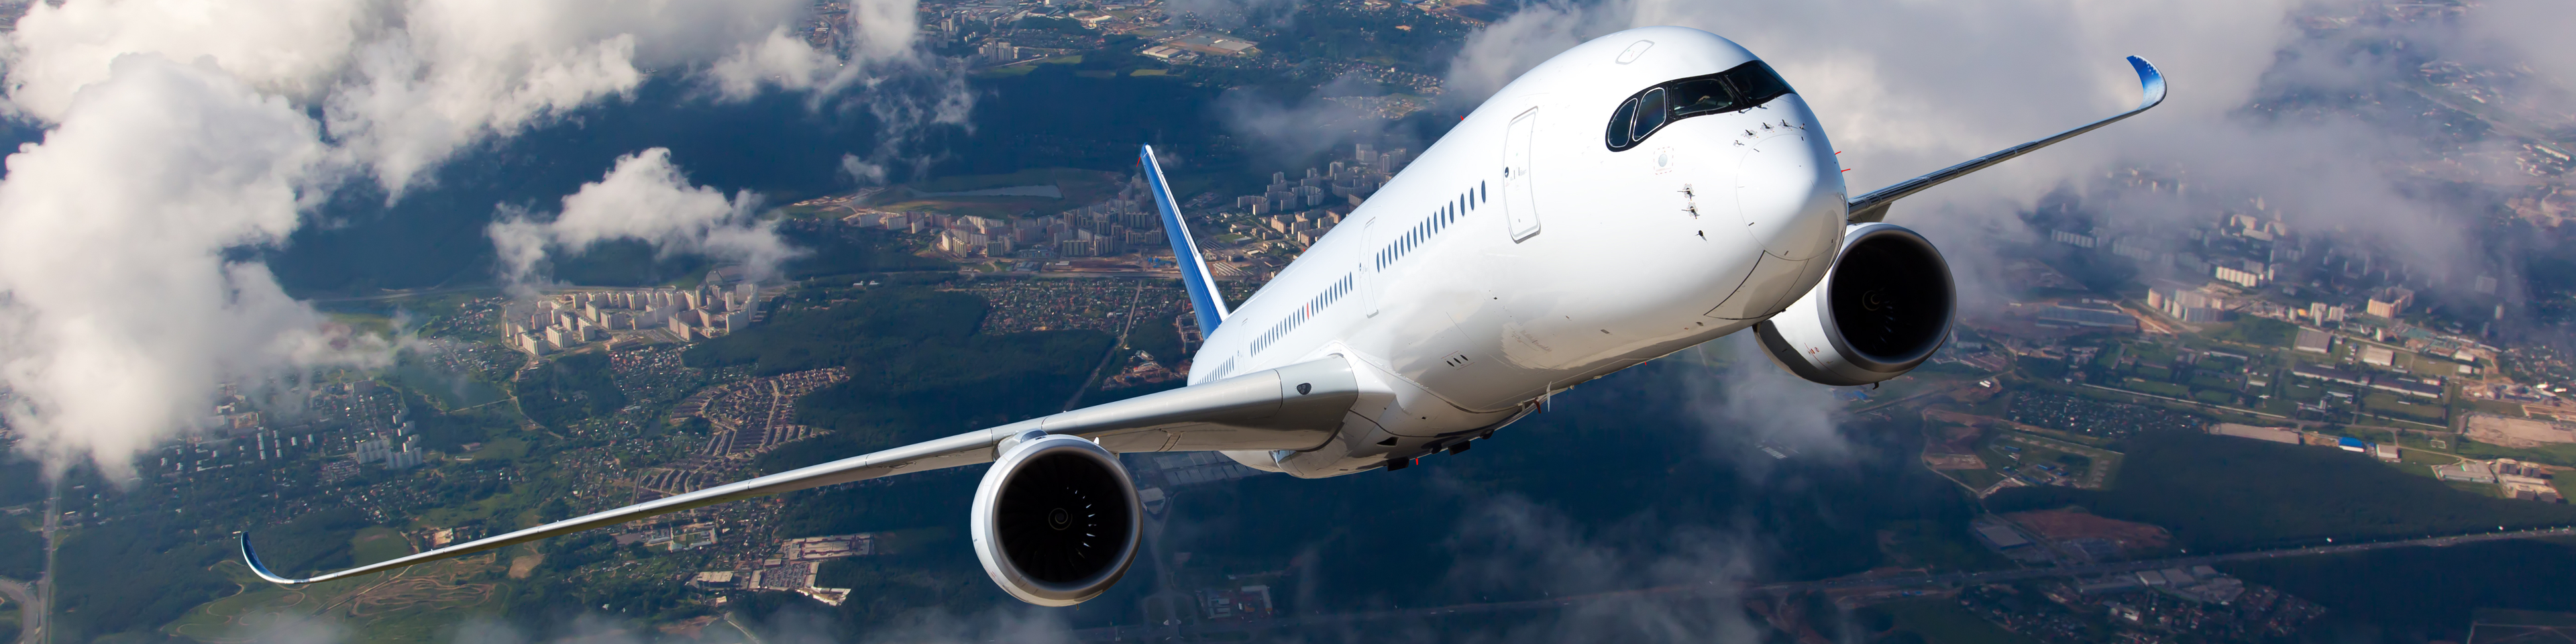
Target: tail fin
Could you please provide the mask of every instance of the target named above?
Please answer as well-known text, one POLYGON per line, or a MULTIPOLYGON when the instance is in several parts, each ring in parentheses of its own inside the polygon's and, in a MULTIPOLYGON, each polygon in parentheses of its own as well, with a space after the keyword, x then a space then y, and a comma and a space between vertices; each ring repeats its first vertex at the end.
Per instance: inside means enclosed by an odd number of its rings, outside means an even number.
POLYGON ((1149 144, 1140 151, 1140 163, 1153 195, 1195 313, 1197 325, 1202 334, 1212 334, 1229 313, 1221 297, 1215 292, 1212 276, 1193 238, 1181 218, 1172 195, 1149 144))

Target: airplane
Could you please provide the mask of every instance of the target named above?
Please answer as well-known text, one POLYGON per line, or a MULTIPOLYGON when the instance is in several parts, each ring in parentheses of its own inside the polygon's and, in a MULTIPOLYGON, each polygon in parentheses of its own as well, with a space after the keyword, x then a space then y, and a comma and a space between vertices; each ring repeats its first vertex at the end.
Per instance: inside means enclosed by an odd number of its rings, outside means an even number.
POLYGON ((2148 61, 2129 56, 2144 95, 2137 108, 1853 197, 1823 127, 1803 96, 1745 47, 1707 31, 1667 26, 1623 30, 1574 47, 1533 68, 1493 95, 1237 308, 1226 307, 1149 145, 1138 154, 1204 340, 1185 387, 1021 421, 700 490, 308 578, 284 578, 262 564, 246 533, 239 536, 244 563, 270 583, 305 584, 399 568, 736 500, 907 473, 990 463, 970 505, 970 541, 984 569, 1004 591, 1031 604, 1066 607, 1096 597, 1121 579, 1139 551, 1143 509, 1120 453, 1213 450, 1254 469, 1310 479, 1403 468, 1433 454, 1463 452, 1578 384, 1749 328, 1771 361, 1805 379, 1831 387, 1872 384, 1903 375, 1929 358, 1950 335, 1956 293, 1945 259, 1924 236, 1882 220, 1900 198, 2143 112, 2164 100, 2164 78, 2148 61))

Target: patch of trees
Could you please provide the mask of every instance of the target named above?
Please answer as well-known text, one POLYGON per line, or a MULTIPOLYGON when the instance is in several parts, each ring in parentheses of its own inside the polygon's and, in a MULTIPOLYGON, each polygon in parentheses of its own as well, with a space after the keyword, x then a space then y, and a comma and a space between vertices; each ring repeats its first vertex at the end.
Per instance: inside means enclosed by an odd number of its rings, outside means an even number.
MULTIPOLYGON (((145 515, 78 529, 62 544, 55 565, 65 573, 58 580, 56 620, 62 630, 57 638, 62 641, 88 641, 107 634, 137 632, 157 641, 155 628, 177 619, 195 606, 230 594, 237 586, 207 567, 235 555, 229 539, 209 539, 159 515, 145 515)), ((347 533, 341 533, 338 544, 341 560, 346 560, 347 533)), ((262 544, 278 543, 276 552, 284 554, 288 544, 270 541, 263 532, 262 544)))
POLYGON ((516 387, 522 411, 531 419, 550 426, 559 427, 591 417, 605 415, 626 405, 626 398, 616 387, 610 372, 608 355, 599 351, 565 355, 531 369, 520 378, 516 387))
POLYGON ((1074 330, 988 335, 975 332, 987 310, 986 302, 970 294, 909 288, 872 289, 857 299, 825 309, 784 313, 775 322, 694 346, 682 356, 687 363, 701 368, 749 364, 759 376, 837 366, 848 368, 850 380, 812 392, 797 402, 799 421, 835 431, 794 449, 771 452, 759 461, 764 470, 775 471, 1054 412, 1082 384, 1113 339, 1100 331, 1074 330))
POLYGON ((2328 447, 2290 445, 2195 433, 2157 432, 2131 438, 2118 481, 2112 490, 2092 491, 2055 487, 2012 488, 1988 498, 1987 506, 1997 512, 2081 505, 2102 516, 2154 524, 2169 528, 2183 545, 2192 549, 2239 550, 2321 542, 2330 537, 2342 542, 2488 531, 2509 528, 2576 524, 2576 506, 2496 498, 2462 491, 2430 478, 2404 473, 2367 457, 2328 447))

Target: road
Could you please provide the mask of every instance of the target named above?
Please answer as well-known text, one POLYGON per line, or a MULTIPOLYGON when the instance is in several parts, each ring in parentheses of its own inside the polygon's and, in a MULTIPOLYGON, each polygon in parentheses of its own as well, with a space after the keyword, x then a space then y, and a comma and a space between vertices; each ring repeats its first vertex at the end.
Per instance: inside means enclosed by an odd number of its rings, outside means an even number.
POLYGON ((19 606, 22 617, 21 629, 15 642, 36 642, 36 633, 41 623, 39 605, 35 597, 36 592, 29 584, 0 577, 0 593, 19 606))
POLYGON ((2334 545, 2076 566, 1880 577, 1854 577, 1745 586, 1730 580, 1553 598, 1255 620, 1243 620, 1162 626, 1119 626, 1078 630, 1080 640, 1098 642, 1170 640, 1224 633, 1240 633, 1316 627, 1338 627, 1385 620, 1416 620, 1456 616, 1565 608, 1609 600, 1662 597, 1779 595, 1820 591, 1922 587, 1955 587, 2049 578, 2091 576, 2242 561, 2348 553, 2403 547, 2441 547, 2476 542, 2532 538, 2576 536, 2576 526, 2516 531, 2431 537, 2407 540, 2334 545))
POLYGON ((23 644, 51 644, 53 631, 50 627, 50 611, 56 597, 54 573, 59 542, 61 489, 58 482, 51 486, 42 523, 41 536, 47 542, 44 568, 35 585, 35 600, 22 608, 22 630, 19 642, 23 644))
POLYGON ((1138 282, 1131 296, 1131 300, 1121 318, 1121 330, 1107 353, 1095 367, 1082 387, 1072 394, 1061 411, 1070 411, 1076 408, 1086 393, 1100 385, 1102 374, 1114 360, 1125 353, 1128 336, 1132 332, 1136 309, 1141 300, 1141 295, 1146 283, 1138 282))

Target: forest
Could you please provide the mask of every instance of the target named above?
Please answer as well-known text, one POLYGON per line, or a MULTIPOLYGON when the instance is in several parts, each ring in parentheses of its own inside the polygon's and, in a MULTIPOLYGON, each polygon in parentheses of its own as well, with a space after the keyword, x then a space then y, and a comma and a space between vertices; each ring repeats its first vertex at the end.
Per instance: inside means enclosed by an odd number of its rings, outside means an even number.
POLYGON ((2197 551, 2236 551, 2323 543, 2329 537, 2345 542, 2493 531, 2498 528, 2576 525, 2576 506, 2504 499, 2458 490, 2429 477, 2407 474, 2368 457, 2325 446, 2289 445, 2197 433, 2159 432, 2134 436, 2118 479, 2110 490, 2092 491, 2058 487, 2011 488, 1987 499, 1988 508, 2000 512, 2078 505, 2102 516, 2155 524, 2171 529, 2181 546, 2197 551))

